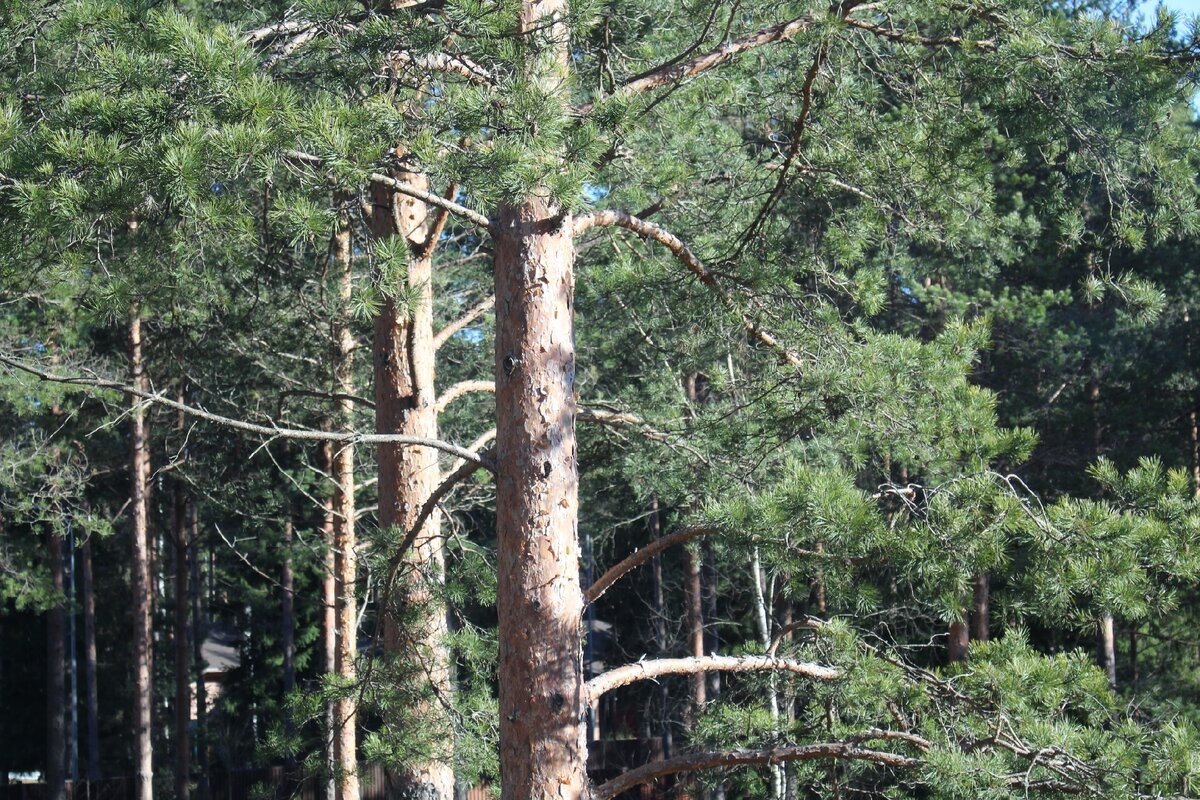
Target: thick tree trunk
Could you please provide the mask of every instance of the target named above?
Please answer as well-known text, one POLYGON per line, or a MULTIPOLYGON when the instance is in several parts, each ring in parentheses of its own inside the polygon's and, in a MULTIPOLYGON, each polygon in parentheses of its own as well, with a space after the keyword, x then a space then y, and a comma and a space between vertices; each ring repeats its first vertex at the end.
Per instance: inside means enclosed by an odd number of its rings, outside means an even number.
MULTIPOLYGON (((334 515, 335 500, 332 494, 327 501, 322 528, 322 540, 325 546, 325 555, 322 574, 322 638, 323 670, 328 675, 337 675, 337 633, 336 548, 334 515)), ((334 702, 326 702, 325 714, 324 760, 326 771, 325 800, 336 800, 337 793, 336 726, 334 702)), ((321 446, 321 462, 323 471, 331 476, 333 468, 333 445, 327 442, 321 446)))
MULTIPOLYGON (((371 228, 377 240, 401 234, 412 250, 404 286, 390 287, 415 301, 405 314, 389 297, 375 322, 374 341, 376 431, 437 438, 438 428, 433 321, 432 260, 426 246, 428 209, 424 203, 376 184, 371 228)), ((440 597, 444 566, 440 512, 433 510, 406 555, 390 609, 383 609, 385 653, 420 666, 417 673, 428 677, 421 700, 407 711, 433 728, 444 727, 447 741, 452 737, 448 725, 438 723, 444 712, 438 698, 449 699, 452 690, 449 655, 446 645, 447 613, 440 597)), ((408 533, 440 481, 437 452, 431 448, 381 444, 377 449, 379 526, 408 533)), ((387 772, 389 797, 453 800, 454 778, 449 749, 415 760, 404 770, 387 772)), ((401 172, 397 179, 428 190, 425 175, 401 172)))
MULTIPOLYGON (((134 800, 153 800, 152 711, 153 643, 149 529, 148 525, 150 464, 145 409, 140 399, 134 398, 132 402, 131 480, 132 486, 132 539, 131 580, 133 631, 134 705, 133 715, 134 735, 134 800)), ((135 311, 130 324, 130 362, 132 386, 142 392, 149 391, 143 363, 143 345, 140 315, 135 311)))
POLYGON ((190 792, 191 750, 190 733, 191 701, 190 649, 189 644, 189 611, 190 601, 186 499, 181 486, 174 487, 173 500, 172 531, 174 542, 174 602, 173 613, 175 704, 175 800, 188 800, 190 792))
MULTIPOLYGON (((530 198, 516 206, 502 207, 498 213, 495 252, 496 310, 498 600, 500 653, 499 688, 502 799, 507 800, 576 800, 587 792, 581 633, 583 602, 579 581, 578 500, 575 424, 576 410, 573 314, 574 252, 569 220, 541 198, 530 198)), ((525 31, 537 23, 536 13, 526 6, 522 19, 525 31)))
POLYGON ((61 536, 52 529, 46 533, 47 561, 55 594, 55 605, 48 610, 46 616, 46 772, 45 774, 47 800, 66 800, 66 736, 65 677, 67 668, 65 648, 66 622, 63 569, 63 542, 61 536))
POLYGON ((199 777, 197 787, 197 800, 210 800, 208 739, 207 734, 207 690, 205 678, 205 664, 202 647, 207 632, 202 611, 202 589, 200 577, 200 532, 197 509, 194 501, 188 508, 190 546, 188 550, 191 591, 192 639, 192 653, 196 684, 196 746, 199 764, 199 777))
POLYGON ((86 776, 89 781, 100 780, 100 761, 96 634, 95 615, 95 600, 91 536, 81 546, 81 583, 84 638, 85 688, 87 755, 87 765, 86 776))
MULTIPOLYGON (((357 630, 354 448, 351 443, 340 443, 333 451, 335 568, 336 590, 337 674, 343 684, 352 684, 356 678, 357 630)), ((349 322, 349 306, 352 296, 352 271, 350 229, 344 221, 336 236, 335 260, 340 270, 338 287, 339 303, 334 333, 335 363, 335 389, 342 399, 338 400, 338 425, 346 432, 353 432, 353 356, 355 341, 349 322)), ((338 699, 335 709, 337 780, 337 800, 358 800, 360 792, 356 752, 357 704, 353 696, 338 699)))

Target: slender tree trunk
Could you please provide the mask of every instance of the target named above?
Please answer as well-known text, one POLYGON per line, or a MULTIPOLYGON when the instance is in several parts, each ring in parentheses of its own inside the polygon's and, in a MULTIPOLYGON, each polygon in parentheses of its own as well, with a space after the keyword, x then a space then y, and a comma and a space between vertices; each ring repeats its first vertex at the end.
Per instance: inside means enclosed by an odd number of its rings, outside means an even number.
MULTIPOLYGON (((140 399, 134 397, 131 410, 132 428, 131 462, 132 504, 132 586, 134 693, 134 800, 153 800, 152 712, 153 708, 152 687, 153 631, 149 528, 148 523, 150 465, 145 408, 140 399)), ((130 324, 130 353, 131 385, 142 392, 148 391, 148 380, 144 372, 141 318, 135 310, 130 324)))
MULTIPOLYGON (((1190 459, 1194 493, 1200 497, 1200 421, 1197 410, 1197 399, 1193 396, 1188 398, 1188 427, 1190 450, 1190 459)), ((1190 310, 1186 305, 1183 310, 1184 338, 1188 369, 1192 367, 1193 347, 1193 334, 1190 319, 1190 310)))
MULTIPOLYGON (((692 548, 684 548, 684 555, 686 622, 689 655, 699 657, 704 655, 704 636, 701 570, 699 556, 692 548)), ((689 717, 689 723, 693 724, 700 714, 707 701, 706 690, 707 686, 706 673, 698 672, 689 677, 691 691, 689 717)))
POLYGON ((175 485, 173 496, 172 532, 174 541, 174 604, 173 611, 175 703, 175 800, 188 800, 190 792, 191 750, 190 734, 191 700, 191 689, 189 633, 189 608, 190 604, 187 521, 187 502, 181 485, 175 485))
MULTIPOLYGON (((660 554, 655 554, 652 560, 653 599, 655 644, 660 658, 667 658, 669 647, 667 633, 662 563, 660 554)), ((659 680, 656 687, 658 698, 660 720, 659 720, 662 756, 663 760, 671 758, 673 741, 670 720, 670 700, 667 682, 659 680)), ((650 537, 652 541, 661 537, 661 519, 658 498, 655 494, 651 499, 651 508, 649 518, 650 537)))
MULTIPOLYGON (((579 580, 578 503, 575 422, 576 412, 573 314, 574 252, 569 220, 544 199, 532 196, 517 206, 505 206, 498 211, 495 250, 496 307, 498 612, 501 647, 499 677, 502 800, 577 800, 587 792, 581 633, 583 602, 579 580)), ((522 32, 535 28, 542 16, 563 12, 561 4, 547 1, 536 8, 527 0, 521 14, 522 32)))
MULTIPOLYGON (((756 625, 762 650, 767 654, 771 645, 770 617, 764 587, 766 577, 761 566, 759 550, 755 547, 752 555, 751 574, 756 625)), ((779 710, 775 675, 769 677, 767 696, 767 704, 773 727, 777 728, 780 714, 779 710)), ((784 773, 781 765, 774 764, 770 765, 771 782, 771 796, 776 800, 782 798, 784 787, 784 773)))
POLYGON ((190 546, 188 550, 192 610, 192 653, 196 684, 196 746, 199 763, 199 778, 197 786, 198 800, 210 800, 208 735, 207 730, 207 710, 208 702, 203 651, 206 629, 202 606, 202 586, 200 571, 201 546, 197 507, 194 502, 188 506, 190 546))
POLYGON ((971 638, 976 641, 985 642, 990 640, 990 582, 988 573, 981 573, 975 577, 974 588, 974 594, 973 611, 971 619, 971 638))
MULTIPOLYGON (((701 549, 704 559, 702 569, 702 587, 705 645, 705 655, 717 655, 719 648, 719 634, 716 622, 718 618, 718 574, 715 551, 710 540, 702 541, 701 549)), ((721 672, 714 671, 707 674, 707 696, 714 700, 719 698, 721 691, 721 672)))
POLYGON ((1129 651, 1130 685, 1136 690, 1140 678, 1139 671, 1138 655, 1139 643, 1139 635, 1136 627, 1132 627, 1129 633, 1129 651))
POLYGON ((87 752, 87 780, 92 781, 100 779, 99 712, 98 705, 96 629, 95 622, 95 598, 91 540, 89 535, 81 547, 81 583, 84 637, 85 689, 87 752))
POLYGON ((46 722, 46 791, 48 800, 66 800, 66 735, 65 678, 67 666, 65 648, 66 624, 66 602, 64 594, 63 559, 63 538, 52 529, 46 533, 47 561, 55 594, 55 605, 48 610, 46 616, 46 722))
POLYGON ((1100 625, 1100 639, 1101 661, 1110 686, 1115 689, 1117 684, 1116 665, 1115 632, 1115 626, 1113 614, 1103 614, 1100 625))
MULTIPOLYGON (((334 512, 334 494, 327 501, 322 527, 322 540, 325 545, 325 555, 322 574, 322 639, 323 669, 327 676, 337 675, 337 633, 336 550, 334 512)), ((336 773, 337 769, 335 704, 331 701, 326 703, 325 718, 324 758, 327 777, 325 788, 325 800, 336 800, 337 792, 336 773)), ((327 442, 321 445, 322 470, 327 474, 333 474, 333 448, 331 443, 327 442)))
MULTIPOLYGON (((357 630, 354 449, 351 443, 340 443, 333 452, 333 477, 335 485, 334 526, 336 586, 337 672, 342 683, 351 685, 356 679, 357 630)), ((338 401, 338 423, 344 432, 352 432, 354 404, 353 357, 355 342, 349 321, 349 306, 352 295, 352 267, 349 223, 344 221, 336 236, 335 259, 339 269, 338 284, 339 303, 334 334, 336 392, 343 398, 338 401)), ((356 748, 357 704, 355 698, 344 696, 337 701, 335 711, 338 800, 359 800, 359 783, 356 748)))
MULTIPOLYGON (((283 550, 281 562, 281 615, 282 679, 285 701, 295 688, 295 627, 294 604, 294 576, 292 560, 292 552, 294 533, 294 524, 290 512, 285 516, 283 535, 283 550)), ((295 733, 290 713, 286 712, 286 726, 289 733, 295 733)))
MULTIPOLYGON (((406 313, 390 298, 386 300, 374 328, 374 371, 377 432, 437 438, 438 428, 433 321, 432 260, 426 246, 428 209, 425 203, 376 185, 371 225, 373 236, 379 239, 403 235, 412 252, 404 285, 390 288, 415 300, 406 313)), ((434 730, 444 727, 447 744, 453 739, 441 705, 452 695, 449 653, 446 646, 447 612, 440 596, 444 569, 440 514, 435 510, 426 521, 406 556, 393 595, 393 608, 383 610, 385 653, 420 666, 416 674, 428 677, 423 695, 408 712, 434 730)), ((437 452, 429 448, 382 444, 377 449, 380 528, 409 532, 440 480, 437 452)), ((452 800, 455 781, 448 748, 414 760, 404 771, 387 771, 389 797, 452 800)), ((400 172, 397 179, 428 190, 428 179, 422 174, 400 172)))

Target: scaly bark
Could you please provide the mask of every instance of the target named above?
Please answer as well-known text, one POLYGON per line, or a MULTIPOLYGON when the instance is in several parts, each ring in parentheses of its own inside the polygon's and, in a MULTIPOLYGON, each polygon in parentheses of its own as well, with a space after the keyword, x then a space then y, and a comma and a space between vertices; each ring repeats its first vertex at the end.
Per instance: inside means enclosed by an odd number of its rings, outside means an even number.
MULTIPOLYGON (((152 609, 148 513, 150 466, 145 408, 135 396, 130 413, 132 424, 131 452, 132 515, 131 538, 132 545, 131 578, 133 636, 134 700, 133 718, 134 732, 134 800, 153 800, 152 699, 153 654, 152 609)), ((135 310, 130 323, 130 370, 132 387, 144 393, 150 386, 144 371, 142 330, 140 315, 135 310)))
MULTIPOLYGON (((334 528, 336 588, 336 658, 337 674, 341 683, 348 685, 356 681, 357 629, 354 446, 348 442, 336 445, 333 454, 332 475, 335 486, 334 505, 334 528)), ((334 258, 338 273, 338 307, 334 324, 334 372, 335 390, 339 396, 337 424, 346 432, 352 432, 354 404, 353 355, 356 343, 350 327, 349 305, 352 297, 352 270, 350 228, 344 219, 335 235, 334 258)), ((335 735, 337 800, 359 800, 360 791, 356 750, 357 702, 353 696, 342 696, 335 704, 335 735)))
MULTIPOLYGON (((578 500, 574 326, 574 248, 571 217, 539 191, 497 209, 495 221, 497 464, 498 612, 500 649, 499 680, 501 791, 502 800, 576 800, 587 795, 587 758, 581 642, 583 599, 579 581, 578 500)), ((552 97, 567 87, 568 42, 564 0, 521 0, 517 33, 539 57, 532 59, 528 77, 552 97)))
MULTIPOLYGON (((388 297, 374 325, 374 362, 376 431, 438 438, 438 416, 435 376, 431 247, 427 247, 429 207, 422 201, 396 192, 384 185, 374 183, 371 231, 376 240, 403 235, 412 254, 402 286, 388 287, 397 293, 405 292, 413 302, 406 314, 388 297)), ((444 568, 440 513, 434 508, 403 557, 405 561, 391 595, 392 607, 383 611, 385 653, 392 657, 421 665, 417 673, 428 677, 420 699, 407 712, 435 727, 443 713, 438 697, 448 700, 452 690, 449 656, 445 642, 448 631, 446 610, 439 597, 444 568)), ((430 448, 381 443, 377 449, 379 525, 406 533, 414 529, 422 509, 441 481, 437 453, 430 448)), ((405 769, 387 771, 388 797, 453 800, 454 776, 448 751, 413 760, 405 769)), ((427 191, 429 181, 423 174, 400 172, 397 179, 427 191)))

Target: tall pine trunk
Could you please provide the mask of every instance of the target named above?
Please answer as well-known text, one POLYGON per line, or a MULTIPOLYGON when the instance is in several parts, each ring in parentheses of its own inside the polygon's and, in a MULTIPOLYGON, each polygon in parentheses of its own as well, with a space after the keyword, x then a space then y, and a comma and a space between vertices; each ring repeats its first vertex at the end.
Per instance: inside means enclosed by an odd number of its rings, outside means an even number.
POLYGON ((190 792, 191 750, 190 734, 191 690, 189 631, 189 575, 186 500, 182 486, 177 484, 174 489, 172 523, 174 558, 174 593, 173 616, 175 702, 175 775, 175 800, 188 800, 190 792))
POLYGON ((51 529, 46 534, 47 562, 55 595, 54 605, 46 612, 46 771, 45 775, 47 800, 66 800, 66 736, 65 677, 67 668, 65 646, 66 624, 66 602, 64 594, 63 561, 63 539, 57 532, 51 529))
POLYGON ((91 536, 82 543, 80 555, 81 563, 81 585, 83 621, 85 676, 86 733, 87 741, 87 763, 86 776, 89 781, 100 780, 99 712, 98 705, 96 629, 95 618, 95 599, 91 536))
MULTIPOLYGON (((389 288, 396 294, 406 294, 411 304, 406 312, 388 297, 374 326, 374 371, 377 432, 438 438, 431 254, 427 246, 427 204, 376 184, 371 225, 373 237, 380 239, 403 235, 412 253, 403 285, 389 288)), ((385 653, 417 666, 416 673, 428 680, 410 714, 438 729, 442 708, 436 697, 450 698, 452 690, 449 654, 446 646, 447 612, 440 596, 444 567, 440 513, 433 511, 408 551, 393 592, 392 608, 383 610, 385 653), (404 615, 402 623, 394 612, 404 615)), ((396 528, 402 535, 410 531, 441 478, 435 449, 381 443, 377 449, 379 524, 383 529, 396 528)), ((454 776, 448 751, 416 759, 403 770, 387 772, 389 797, 419 797, 425 800, 453 800, 454 776)), ((428 178, 421 174, 400 172, 397 179, 428 190, 428 178)))
MULTIPOLYGON (((575 800, 586 793, 586 727, 584 723, 581 645, 582 604, 577 527, 578 495, 575 424, 576 410, 573 314, 574 252, 569 219, 543 198, 530 197, 518 205, 502 207, 498 212, 495 263, 496 305, 498 614, 501 649, 499 690, 502 799, 507 800, 575 800)), ((527 3, 521 11, 524 31, 536 27, 541 11, 527 3)), ((546 14, 562 10, 550 2, 543 4, 546 14)))
MULTIPOLYGON (((495 216, 497 467, 497 587, 500 652, 499 682, 501 789, 502 800, 576 800, 587 795, 587 753, 581 644, 583 601, 579 571, 574 314, 574 247, 571 217, 547 199, 548 192, 536 191, 516 203, 501 205, 495 216)), ((526 76, 550 97, 561 96, 568 79, 568 39, 564 0, 521 0, 517 31, 531 56, 526 76)))
MULTIPOLYGON (((356 680, 357 630, 354 448, 350 442, 336 444, 333 452, 335 569, 336 577, 336 659, 338 679, 347 687, 356 680)), ((338 269, 338 307, 334 326, 335 390, 338 394, 338 426, 345 432, 353 432, 353 356, 355 341, 350 325, 350 304, 352 296, 352 269, 350 227, 344 219, 335 240, 335 262, 338 269)), ((354 697, 342 695, 335 704, 337 800, 359 800, 356 748, 357 703, 354 697)))
MULTIPOLYGON (((326 501, 322 530, 322 539, 325 549, 322 577, 321 635, 322 639, 322 668, 327 676, 337 675, 337 633, 336 548, 334 515, 336 489, 326 501)), ((324 765, 326 769, 325 800, 336 800, 337 792, 336 769, 336 735, 335 704, 327 700, 325 711, 324 765)), ((323 472, 332 476, 333 466, 333 444, 326 442, 321 445, 321 467, 323 472)))
MULTIPOLYGON (((294 524, 290 511, 284 520, 283 543, 283 550, 281 562, 281 620, 282 682, 285 701, 295 687, 295 627, 294 604, 294 573, 292 559, 294 532, 294 524)), ((290 713, 285 710, 286 729, 289 734, 295 733, 290 713)))
MULTIPOLYGON (((133 723, 134 727, 134 800, 153 800, 152 711, 152 672, 153 646, 149 527, 148 522, 150 465, 145 408, 141 399, 134 396, 131 411, 132 427, 131 452, 132 516, 131 549, 134 695, 133 723)), ((142 392, 148 391, 148 380, 144 371, 142 329, 140 315, 135 310, 130 323, 130 356, 131 386, 142 392)))

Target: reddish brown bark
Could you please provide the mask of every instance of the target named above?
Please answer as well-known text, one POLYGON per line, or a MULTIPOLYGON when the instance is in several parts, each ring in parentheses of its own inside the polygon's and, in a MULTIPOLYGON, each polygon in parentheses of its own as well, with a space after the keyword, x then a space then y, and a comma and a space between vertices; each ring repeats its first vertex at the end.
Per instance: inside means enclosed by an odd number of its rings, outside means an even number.
MULTIPOLYGON (((334 505, 334 543, 336 586, 336 666, 340 682, 347 685, 355 681, 357 646, 355 503, 354 447, 348 442, 338 444, 333 450, 332 475, 335 486, 334 505)), ((345 433, 354 431, 353 413, 354 407, 353 355, 356 343, 349 322, 349 306, 352 295, 352 273, 350 229, 344 221, 336 236, 334 254, 339 271, 338 280, 339 307, 334 327, 335 373, 335 390, 338 394, 338 425, 345 433)), ((337 800, 358 800, 360 793, 356 750, 357 704, 354 696, 343 696, 336 702, 334 711, 337 800)))
MULTIPOLYGON (((404 292, 414 301, 405 314, 389 297, 374 324, 374 360, 376 431, 437 438, 438 428, 433 320, 431 248, 427 247, 428 209, 425 203, 375 183, 371 230, 377 240, 401 234, 412 251, 403 285, 390 288, 397 293, 404 292)), ((409 712, 434 726, 443 708, 432 695, 448 698, 451 691, 450 664, 445 642, 448 631, 446 612, 437 595, 444 573, 440 513, 435 509, 427 516, 406 555, 397 586, 392 589, 392 608, 384 610, 384 645, 388 655, 421 664, 420 674, 428 676, 427 694, 409 712), (404 624, 398 623, 396 611, 404 615, 404 624)), ((432 448, 382 444, 377 449, 379 525, 406 533, 415 529, 420 513, 441 481, 437 453, 432 448)), ((447 755, 417 759, 402 771, 388 770, 388 796, 450 800, 454 793, 454 774, 447 755)), ((429 182, 423 174, 401 172, 397 179, 427 191, 429 182)))
MULTIPOLYGON (((146 414, 141 401, 134 397, 130 414, 132 422, 131 451, 132 516, 131 536, 132 548, 131 574, 134 686, 134 800, 153 800, 152 709, 152 609, 148 515, 150 464, 147 436, 146 414)), ((130 360, 131 384, 138 391, 147 392, 149 387, 144 370, 141 319, 135 310, 130 325, 130 360)))
POLYGON ((577 532, 577 496, 575 362, 573 321, 574 249, 569 224, 551 204, 537 197, 499 210, 497 221, 496 252, 497 501, 501 780, 503 800, 574 800, 586 794, 586 728, 584 724, 581 631, 583 600, 579 582, 579 550, 577 532))
MULTIPOLYGON (((336 549, 334 515, 334 498, 331 494, 325 505, 325 512, 322 528, 322 540, 325 546, 325 554, 322 575, 322 610, 321 619, 323 670, 328 675, 337 675, 337 630, 336 549)), ((325 800, 336 800, 337 789, 336 778, 336 724, 334 703, 327 702, 325 712, 325 724, 324 759, 327 772, 325 788, 325 800)), ((326 474, 333 474, 333 444, 326 442, 321 445, 321 467, 326 474)))

